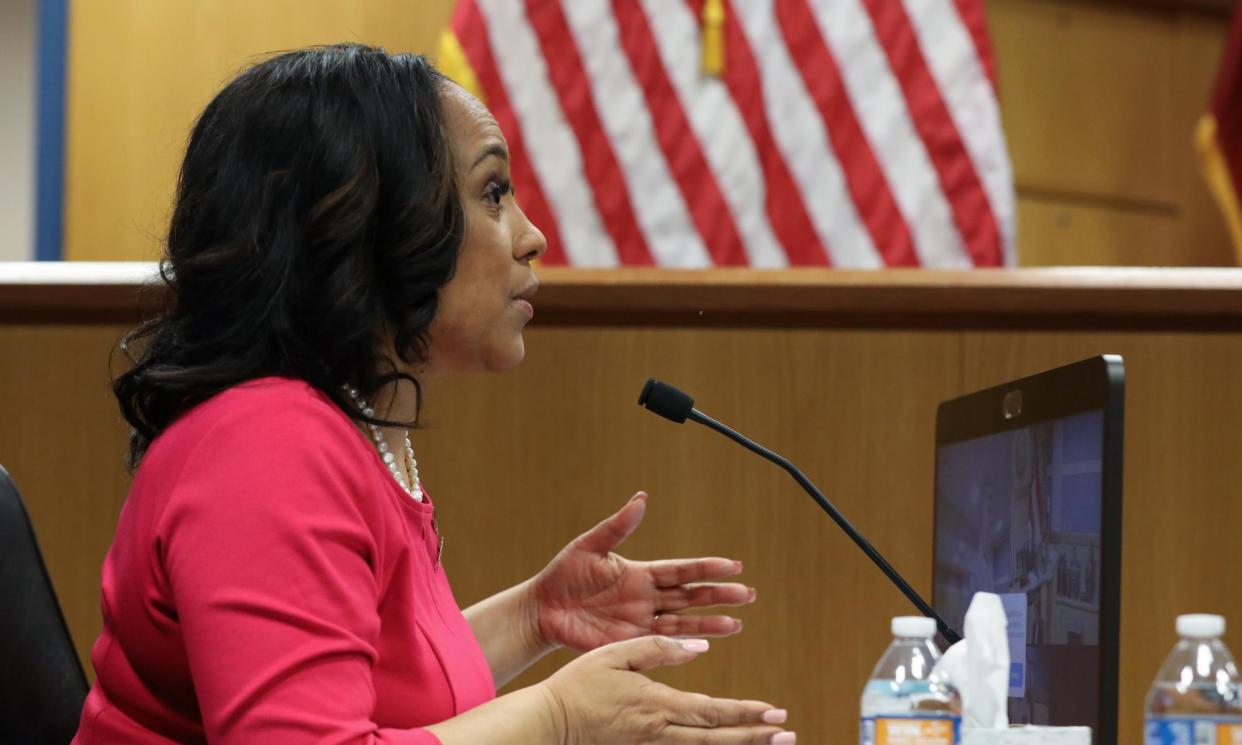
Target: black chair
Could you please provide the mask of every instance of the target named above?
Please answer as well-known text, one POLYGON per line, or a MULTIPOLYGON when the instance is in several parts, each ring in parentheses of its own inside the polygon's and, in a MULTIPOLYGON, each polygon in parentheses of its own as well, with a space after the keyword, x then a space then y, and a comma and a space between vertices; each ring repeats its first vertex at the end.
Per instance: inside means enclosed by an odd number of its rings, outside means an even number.
POLYGON ((30 520, 15 486, 6 471, 0 466, 0 743, 28 743, 32 745, 68 745, 76 732, 87 689, 87 681, 41 556, 30 520))

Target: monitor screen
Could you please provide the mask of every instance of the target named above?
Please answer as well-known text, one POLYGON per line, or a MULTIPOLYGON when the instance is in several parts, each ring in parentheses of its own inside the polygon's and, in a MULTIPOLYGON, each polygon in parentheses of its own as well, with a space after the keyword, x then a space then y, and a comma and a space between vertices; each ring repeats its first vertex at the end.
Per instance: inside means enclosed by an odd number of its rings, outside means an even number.
POLYGON ((952 627, 963 630, 965 614, 975 591, 988 591, 1000 595, 1008 617, 1010 654, 1009 713, 1011 723, 1098 726, 1100 700, 1101 538, 1104 520, 1103 477, 1104 409, 1093 409, 957 442, 941 442, 937 451, 934 566, 935 607, 952 627))

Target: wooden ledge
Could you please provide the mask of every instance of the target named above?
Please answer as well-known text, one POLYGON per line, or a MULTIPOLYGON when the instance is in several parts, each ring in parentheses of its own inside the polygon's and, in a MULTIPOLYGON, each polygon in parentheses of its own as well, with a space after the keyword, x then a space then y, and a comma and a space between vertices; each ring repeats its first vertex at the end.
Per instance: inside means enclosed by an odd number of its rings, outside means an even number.
POLYGON ((917 328, 936 327, 969 328, 1169 328, 1242 329, 1242 269, 1067 268, 957 271, 903 270, 869 271, 799 270, 758 271, 727 269, 679 272, 643 269, 601 270, 542 270, 545 287, 536 300, 537 320, 560 324, 620 322, 629 325, 713 326, 718 325, 768 326, 772 325, 917 328))
MULTIPOLYGON (((1242 269, 1071 268, 956 271, 906 270, 869 271, 720 269, 685 271, 649 269, 589 269, 539 268, 542 287, 535 301, 537 326, 596 325, 704 327, 981 328, 1242 330, 1242 269)), ((157 311, 163 297, 153 263, 0 263, 0 321, 7 323, 132 323, 157 311)))

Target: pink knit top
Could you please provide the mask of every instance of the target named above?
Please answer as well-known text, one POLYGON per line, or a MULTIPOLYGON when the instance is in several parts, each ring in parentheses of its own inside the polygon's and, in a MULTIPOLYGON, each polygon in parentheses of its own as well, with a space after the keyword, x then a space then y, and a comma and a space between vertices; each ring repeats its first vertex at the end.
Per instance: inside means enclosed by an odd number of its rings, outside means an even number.
POLYGON ((103 630, 91 653, 97 679, 86 699, 76 745, 127 743, 298 743, 439 745, 436 737, 419 727, 442 721, 495 697, 490 669, 453 596, 441 565, 431 503, 416 503, 396 484, 368 440, 324 395, 301 381, 269 377, 239 385, 190 410, 155 440, 139 468, 102 571, 103 630))

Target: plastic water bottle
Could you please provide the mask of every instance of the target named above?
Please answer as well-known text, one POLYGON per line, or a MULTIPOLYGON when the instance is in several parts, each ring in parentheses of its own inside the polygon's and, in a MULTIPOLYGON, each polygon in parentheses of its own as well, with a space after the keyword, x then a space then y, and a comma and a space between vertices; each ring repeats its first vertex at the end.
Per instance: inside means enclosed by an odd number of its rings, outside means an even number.
POLYGON ((1145 745, 1242 745, 1242 705, 1237 667, 1230 652, 1220 639, 1225 630, 1225 619, 1220 615, 1192 614, 1178 616, 1175 629, 1180 638, 1160 670, 1148 693, 1145 708, 1145 745))
POLYGON ((961 700, 958 692, 949 681, 931 672, 940 654, 932 641, 937 628, 933 619, 920 617, 897 617, 892 619, 891 629, 894 639, 876 665, 864 690, 861 701, 860 745, 955 745, 960 741, 961 700))

